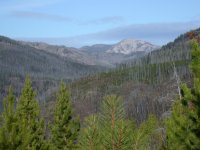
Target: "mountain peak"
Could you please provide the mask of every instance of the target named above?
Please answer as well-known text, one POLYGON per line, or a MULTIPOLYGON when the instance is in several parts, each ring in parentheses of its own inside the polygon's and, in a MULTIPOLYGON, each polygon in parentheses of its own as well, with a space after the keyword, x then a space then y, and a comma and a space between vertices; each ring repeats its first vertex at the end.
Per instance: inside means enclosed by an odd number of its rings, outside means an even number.
POLYGON ((154 45, 145 41, 132 39, 125 39, 121 41, 113 46, 111 49, 107 50, 107 53, 119 53, 127 55, 132 53, 139 52, 148 52, 156 49, 160 47, 155 45, 154 45))

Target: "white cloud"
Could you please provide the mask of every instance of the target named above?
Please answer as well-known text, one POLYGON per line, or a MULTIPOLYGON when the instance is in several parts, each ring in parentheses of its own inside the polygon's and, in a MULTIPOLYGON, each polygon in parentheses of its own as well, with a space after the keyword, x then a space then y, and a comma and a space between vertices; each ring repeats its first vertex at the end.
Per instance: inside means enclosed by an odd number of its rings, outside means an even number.
POLYGON ((72 19, 68 17, 59 15, 44 13, 39 12, 23 11, 13 11, 9 14, 13 17, 20 18, 36 19, 48 20, 53 21, 72 21, 72 19))
POLYGON ((92 41, 97 41, 102 42, 106 41, 108 42, 119 41, 123 39, 130 38, 146 40, 155 44, 162 45, 173 40, 178 36, 190 30, 195 29, 200 27, 200 21, 192 21, 188 22, 184 22, 164 23, 160 23, 140 24, 134 24, 120 27, 108 30, 90 34, 76 36, 74 37, 70 37, 65 40, 70 41, 80 41, 80 43, 88 44, 92 44, 91 40, 92 41))
POLYGON ((102 24, 115 23, 119 23, 125 20, 122 16, 107 16, 109 17, 100 18, 92 20, 81 22, 80 25, 95 25, 102 24))
POLYGON ((108 30, 90 34, 80 35, 72 37, 53 38, 28 38, 30 39, 25 38, 22 40, 37 41, 41 41, 53 44, 60 44, 68 46, 79 47, 87 45, 98 44, 100 43, 107 44, 119 42, 120 40, 128 38, 139 39, 151 42, 152 43, 159 45, 167 44, 168 42, 172 41, 181 34, 183 34, 186 32, 200 27, 200 21, 191 21, 189 22, 183 22, 165 23, 161 23, 139 24, 135 24, 124 26, 108 30))
POLYGON ((2 9, 3 10, 9 11, 18 10, 18 11, 23 10, 27 10, 39 8, 44 7, 51 5, 53 5, 62 1, 64 0, 31 0, 27 1, 17 1, 17 3, 12 2, 14 3, 9 2, 6 6, 6 3, 2 9))

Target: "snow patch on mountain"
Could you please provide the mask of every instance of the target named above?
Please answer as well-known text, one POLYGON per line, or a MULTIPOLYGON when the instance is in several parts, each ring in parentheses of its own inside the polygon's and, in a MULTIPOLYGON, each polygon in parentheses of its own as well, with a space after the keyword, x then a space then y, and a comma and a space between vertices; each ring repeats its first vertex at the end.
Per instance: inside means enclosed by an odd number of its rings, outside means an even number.
POLYGON ((115 45, 110 49, 105 52, 110 53, 119 53, 127 55, 132 53, 141 52, 149 52, 158 48, 160 47, 155 45, 154 45, 150 43, 140 40, 128 39, 124 40, 123 40, 115 45))

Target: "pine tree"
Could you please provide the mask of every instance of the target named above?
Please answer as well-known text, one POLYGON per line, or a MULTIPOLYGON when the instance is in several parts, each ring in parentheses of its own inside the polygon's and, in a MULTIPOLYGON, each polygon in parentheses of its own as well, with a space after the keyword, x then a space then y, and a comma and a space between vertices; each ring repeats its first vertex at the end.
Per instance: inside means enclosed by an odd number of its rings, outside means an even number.
POLYGON ((190 136, 190 131, 188 130, 190 127, 191 122, 188 119, 186 115, 187 111, 187 108, 184 107, 180 99, 177 99, 174 103, 172 107, 171 117, 165 121, 165 124, 167 128, 167 145, 164 145, 162 146, 166 148, 164 149, 168 149, 172 150, 176 149, 183 150, 189 149, 189 147, 187 145, 188 142, 187 142, 190 136))
POLYGON ((115 95, 111 95, 106 97, 105 97, 103 102, 102 105, 101 112, 99 116, 100 117, 99 126, 100 126, 101 142, 104 148, 104 149, 119 150, 125 150, 130 149, 131 145, 132 145, 131 140, 131 135, 133 127, 133 123, 125 119, 125 112, 122 100, 122 98, 115 95))
POLYGON ((197 42, 195 41, 193 41, 192 46, 192 61, 191 66, 190 66, 193 73, 194 79, 194 87, 191 89, 186 86, 186 85, 187 84, 183 85, 182 91, 183 89, 183 97, 182 102, 184 106, 188 108, 188 110, 187 117, 190 122, 191 120, 190 132, 191 130, 191 139, 189 139, 189 145, 191 148, 192 149, 200 149, 200 48, 197 42))
POLYGON ((98 114, 89 116, 85 121, 84 126, 81 130, 81 133, 79 139, 79 149, 88 150, 101 150, 99 149, 123 150, 130 149, 132 144, 131 141, 131 135, 134 124, 131 122, 125 119, 125 113, 122 101, 120 97, 114 95, 110 95, 105 97, 101 107, 101 112, 98 114))
POLYGON ((27 77, 25 81, 24 88, 23 86, 22 92, 17 105, 16 112, 17 125, 18 127, 19 133, 17 136, 17 138, 20 144, 18 148, 18 149, 22 149, 26 150, 27 149, 31 149, 38 150, 46 148, 46 145, 44 141, 44 122, 42 118, 41 120, 39 105, 35 97, 36 97, 36 94, 33 89, 31 85, 31 81, 29 77, 27 77))
POLYGON ((54 114, 54 118, 53 122, 51 126, 51 144, 54 148, 55 149, 61 149, 63 150, 68 149, 72 149, 76 148, 77 143, 76 145, 78 134, 80 129, 79 118, 75 118, 73 113, 72 106, 70 99, 70 94, 66 86, 63 82, 61 82, 59 90, 57 94, 57 96, 54 114))
POLYGON ((102 149, 115 150, 124 150, 133 149, 137 150, 149 149, 151 140, 150 139, 152 134, 156 127, 156 118, 152 116, 138 128, 137 129, 133 121, 126 119, 124 107, 123 103, 122 98, 114 95, 110 95, 105 97, 101 108, 101 112, 98 114, 89 116, 85 121, 84 126, 81 130, 81 133, 79 139, 79 149, 88 150, 98 150, 102 149))
POLYGON ((199 150, 200 148, 200 48, 197 42, 193 41, 192 46, 192 62, 190 67, 193 73, 194 79, 193 84, 194 82, 194 85, 192 89, 188 88, 186 84, 183 84, 181 89, 182 97, 180 100, 177 100, 172 108, 172 117, 168 119, 166 124, 167 126, 167 137, 168 149, 172 149, 176 147, 177 148, 185 150, 189 149, 194 150, 199 150))
POLYGON ((151 115, 149 115, 148 119, 141 124, 140 125, 134 132, 132 135, 132 139, 133 145, 132 149, 136 150, 140 150, 149 149, 150 145, 151 147, 152 138, 154 134, 157 136, 158 134, 155 133, 155 129, 156 129, 157 125, 157 120, 155 116, 151 115))
POLYGON ((87 117, 84 122, 83 128, 81 130, 80 135, 78 140, 79 144, 78 145, 78 149, 83 150, 94 150, 103 149, 103 147, 101 141, 102 140, 100 134, 99 123, 99 119, 98 115, 92 115, 88 117, 87 117))
POLYGON ((18 142, 16 139, 17 130, 16 125, 16 120, 14 104, 15 104, 15 99, 16 99, 13 93, 13 91, 11 87, 10 86, 9 91, 7 96, 4 100, 3 107, 4 105, 4 110, 1 117, 2 117, 2 125, 0 129, 0 149, 4 149, 15 150, 19 143, 18 142))

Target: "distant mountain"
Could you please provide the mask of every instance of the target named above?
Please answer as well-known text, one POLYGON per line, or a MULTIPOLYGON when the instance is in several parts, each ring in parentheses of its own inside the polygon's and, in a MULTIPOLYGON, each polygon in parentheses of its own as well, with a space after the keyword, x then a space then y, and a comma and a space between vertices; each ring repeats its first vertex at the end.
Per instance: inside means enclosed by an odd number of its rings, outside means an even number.
POLYGON ((81 51, 87 53, 87 54, 103 64, 106 64, 110 66, 114 66, 117 64, 137 58, 143 56, 149 52, 155 50, 159 48, 159 46, 154 45, 144 41, 139 40, 127 39, 126 40, 122 40, 122 41, 116 44, 110 45, 98 44, 90 46, 87 46, 80 48, 81 51))
POLYGON ((134 53, 141 52, 147 53, 151 51, 159 48, 159 46, 154 45, 150 43, 140 40, 128 39, 124 40, 123 40, 113 46, 108 50, 105 52, 112 53, 119 53, 127 55, 134 53))
POLYGON ((79 49, 82 51, 88 53, 101 53, 105 52, 109 49, 112 48, 113 45, 99 44, 94 44, 96 45, 89 46, 85 46, 79 49))
POLYGON ((84 52, 85 53, 91 57, 96 60, 101 64, 109 67, 115 67, 116 62, 117 63, 120 63, 123 59, 123 55, 119 54, 115 54, 107 53, 106 51, 113 47, 113 45, 97 44, 95 45, 89 46, 85 46, 81 48, 80 47, 80 51, 84 52))
POLYGON ((40 42, 26 42, 22 41, 20 42, 24 45, 27 45, 35 48, 39 50, 43 50, 47 52, 55 54, 72 61, 77 62, 88 65, 97 65, 97 62, 85 53, 82 52, 75 48, 71 47, 61 46, 55 45, 51 45, 46 43, 40 42))
POLYGON ((27 42, 21 41, 21 44, 29 46, 35 48, 39 50, 43 50, 50 53, 55 54, 64 58, 71 61, 80 63, 88 65, 97 65, 107 67, 115 67, 117 63, 118 64, 140 57, 155 49, 159 48, 159 47, 144 41, 139 40, 128 39, 124 40, 123 40, 118 43, 112 45, 104 44, 97 44, 90 46, 86 46, 82 47, 79 49, 71 47, 62 46, 54 45, 50 45, 46 43, 40 42, 27 42))

